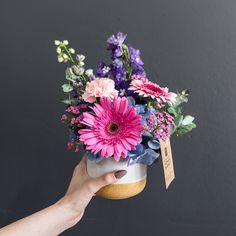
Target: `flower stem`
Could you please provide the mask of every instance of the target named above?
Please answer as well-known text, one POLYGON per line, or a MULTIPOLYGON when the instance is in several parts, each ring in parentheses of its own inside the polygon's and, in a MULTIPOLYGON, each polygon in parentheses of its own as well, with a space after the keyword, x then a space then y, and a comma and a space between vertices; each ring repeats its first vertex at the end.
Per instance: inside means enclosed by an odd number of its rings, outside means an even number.
POLYGON ((74 59, 72 58, 71 54, 68 49, 66 45, 63 45, 63 46, 69 57, 72 62, 74 63, 74 59))

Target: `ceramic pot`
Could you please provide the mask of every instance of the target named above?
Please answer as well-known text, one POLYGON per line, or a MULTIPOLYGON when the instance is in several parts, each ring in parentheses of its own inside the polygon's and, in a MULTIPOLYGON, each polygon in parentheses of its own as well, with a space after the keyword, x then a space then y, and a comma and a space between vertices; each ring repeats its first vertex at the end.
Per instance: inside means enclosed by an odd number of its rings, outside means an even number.
POLYGON ((98 162, 94 160, 87 160, 87 169, 89 176, 94 177, 98 177, 106 173, 119 170, 126 170, 127 174, 123 177, 112 184, 106 186, 99 190, 96 194, 98 196, 109 199, 123 199, 127 198, 132 197, 140 193, 145 188, 147 176, 147 166, 139 163, 136 163, 132 165, 128 165, 127 160, 124 160, 117 162, 112 158, 104 159, 98 162))

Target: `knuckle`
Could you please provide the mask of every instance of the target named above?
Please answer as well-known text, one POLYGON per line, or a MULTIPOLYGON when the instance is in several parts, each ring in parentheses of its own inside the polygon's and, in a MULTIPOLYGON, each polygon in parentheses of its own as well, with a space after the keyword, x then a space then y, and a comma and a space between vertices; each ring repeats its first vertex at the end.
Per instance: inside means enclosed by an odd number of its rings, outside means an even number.
POLYGON ((105 175, 102 177, 103 182, 106 184, 108 184, 112 182, 113 180, 112 176, 109 174, 105 175))

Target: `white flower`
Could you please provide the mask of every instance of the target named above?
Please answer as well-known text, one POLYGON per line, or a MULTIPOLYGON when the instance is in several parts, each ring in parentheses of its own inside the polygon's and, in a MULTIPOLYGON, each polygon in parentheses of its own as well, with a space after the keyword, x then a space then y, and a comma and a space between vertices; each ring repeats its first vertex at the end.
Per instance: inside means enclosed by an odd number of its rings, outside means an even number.
POLYGON ((82 61, 81 60, 78 64, 79 67, 85 66, 83 65, 86 64, 82 61))
POLYGON ((82 75, 84 73, 85 69, 83 67, 79 67, 75 65, 72 66, 73 72, 77 75, 82 75))
POLYGON ((84 67, 80 67, 74 66, 73 68, 76 75, 82 75, 84 72, 84 67))
POLYGON ((68 40, 63 40, 63 44, 66 45, 70 44, 69 43, 68 40))
POLYGON ((58 40, 54 40, 54 44, 57 46, 60 45, 61 42, 58 40))
POLYGON ((56 51, 59 55, 60 54, 62 50, 61 49, 60 47, 57 47, 56 51))
POLYGON ((85 69, 82 67, 78 69, 77 72, 78 75, 82 75, 84 73, 85 69))
POLYGON ((107 66, 104 66, 102 69, 102 70, 104 74, 109 72, 110 70, 111 69, 107 66))
POLYGON ((68 58, 67 54, 63 54, 63 58, 65 59, 69 59, 68 58))
POLYGON ((64 60, 62 56, 60 55, 59 54, 57 58, 59 63, 63 62, 64 60))
POLYGON ((126 91, 124 90, 126 89, 120 89, 120 96, 124 96, 126 91))
POLYGON ((80 54, 81 55, 77 55, 76 58, 79 62, 80 62, 84 61, 85 57, 84 55, 80 54))
POLYGON ((76 51, 72 48, 69 49, 70 53, 74 54, 75 52, 76 51))
POLYGON ((91 69, 87 69, 85 72, 85 74, 89 77, 93 75, 93 70, 91 69))

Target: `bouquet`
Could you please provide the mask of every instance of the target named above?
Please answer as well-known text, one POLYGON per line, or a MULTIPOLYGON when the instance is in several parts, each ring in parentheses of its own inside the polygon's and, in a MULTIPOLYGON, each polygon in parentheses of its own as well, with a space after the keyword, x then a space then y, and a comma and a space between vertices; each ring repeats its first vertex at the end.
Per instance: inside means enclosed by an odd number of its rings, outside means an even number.
MULTIPOLYGON (((61 41, 55 40, 56 49, 58 62, 63 62, 68 64, 65 73, 66 83, 62 85, 62 89, 66 96, 62 101, 66 106, 65 112, 62 116, 61 121, 68 126, 69 136, 68 149, 78 153, 82 145, 87 152, 88 163, 93 163, 93 169, 90 165, 90 172, 91 176, 102 174, 97 168, 103 169, 101 164, 107 160, 106 168, 103 172, 119 166, 132 169, 135 173, 131 173, 131 175, 137 175, 137 170, 135 171, 134 166, 144 166, 151 165, 159 159, 160 153, 160 141, 166 141, 174 134, 178 136, 185 134, 197 126, 193 123, 194 117, 189 115, 185 116, 182 112, 182 103, 187 103, 189 93, 187 89, 177 93, 170 92, 168 88, 155 83, 148 79, 144 69, 144 64, 140 56, 140 50, 125 44, 126 35, 120 32, 109 37, 107 41, 107 49, 110 53, 112 62, 108 63, 101 62, 95 71, 85 68, 85 55, 76 53, 74 49, 70 47, 67 40, 61 41)), ((115 188, 121 187, 126 183, 118 183, 115 188)), ((122 192, 127 191, 128 187, 126 185, 122 192)), ((122 197, 107 197, 110 198, 124 198, 122 197)), ((110 194, 115 192, 114 187, 110 194)), ((136 181, 131 181, 133 185, 136 181)))

